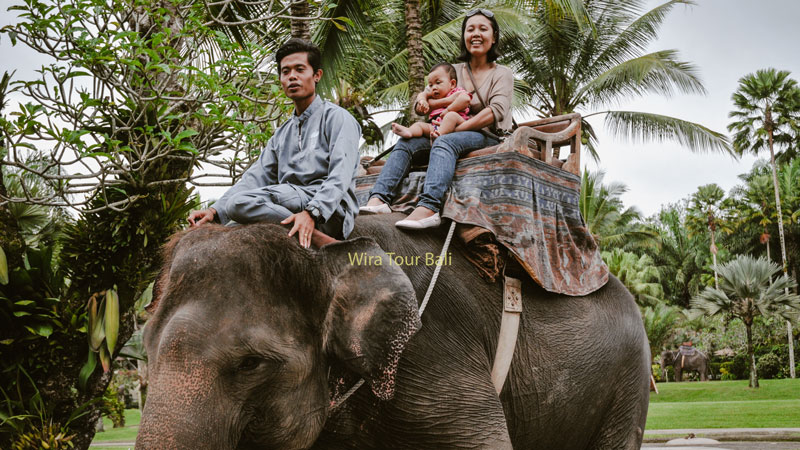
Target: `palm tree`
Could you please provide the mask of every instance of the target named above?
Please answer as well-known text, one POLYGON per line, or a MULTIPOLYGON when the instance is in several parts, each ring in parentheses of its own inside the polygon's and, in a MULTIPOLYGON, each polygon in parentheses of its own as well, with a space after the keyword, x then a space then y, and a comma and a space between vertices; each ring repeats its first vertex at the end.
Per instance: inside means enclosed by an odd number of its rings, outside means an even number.
POLYGON ((786 317, 788 308, 800 310, 800 296, 788 290, 797 284, 785 274, 772 280, 782 270, 778 265, 763 258, 756 259, 745 255, 741 255, 718 268, 721 278, 720 288, 707 288, 692 300, 691 304, 697 314, 705 314, 711 316, 719 314, 727 314, 741 319, 746 328, 747 348, 750 361, 750 387, 757 388, 758 384, 753 344, 752 329, 755 316, 779 314, 786 317))
MULTIPOLYGON (((605 115, 605 127, 616 136, 638 140, 657 140, 672 139, 694 151, 707 150, 731 152, 727 137, 701 125, 672 117, 643 112, 608 110, 607 105, 652 93, 669 96, 675 93, 706 93, 694 66, 679 59, 676 50, 661 50, 650 53, 644 51, 656 37, 663 20, 675 5, 692 3, 685 0, 670 0, 648 11, 643 10, 644 0, 595 0, 584 2, 585 12, 592 26, 583 26, 572 16, 554 14, 546 8, 540 8, 532 14, 533 25, 524 40, 507 47, 511 53, 508 61, 515 61, 516 73, 529 85, 528 102, 539 116, 545 117, 577 112, 584 113, 584 119, 595 115, 605 115)), ((593 157, 597 159, 595 131, 585 119, 582 124, 586 145, 593 157)))
POLYGON ((647 255, 637 255, 617 248, 610 251, 602 251, 602 257, 610 272, 620 280, 630 291, 640 306, 652 305, 660 303, 663 296, 663 291, 660 281, 659 273, 652 259, 647 255))
POLYGON ((774 196, 771 177, 763 173, 760 167, 755 167, 750 173, 739 176, 745 181, 746 185, 732 189, 732 195, 738 196, 740 204, 737 208, 740 225, 745 225, 749 222, 757 224, 762 230, 758 241, 765 246, 767 260, 771 260, 770 249, 770 234, 769 229, 772 224, 775 213, 773 204, 774 196))
POLYGON ((706 256, 701 250, 705 245, 705 241, 699 235, 690 235, 686 226, 686 209, 684 204, 674 204, 662 209, 656 217, 652 219, 652 225, 658 236, 657 247, 644 249, 653 259, 659 271, 665 293, 665 299, 670 303, 684 308, 688 307, 692 296, 698 292, 701 282, 702 269, 706 256))
MULTIPOLYGON (((709 231, 711 244, 710 249, 713 261, 713 267, 717 266, 717 259, 716 232, 719 227, 721 231, 730 232, 731 230, 727 223, 725 216, 725 212, 722 205, 725 193, 717 184, 710 184, 699 187, 697 192, 693 193, 691 199, 691 205, 687 219, 687 225, 689 229, 695 232, 706 229, 709 231)), ((718 280, 718 275, 715 268, 714 273, 715 287, 719 289, 718 280)))
POLYGON ((292 18, 290 20, 291 35, 293 38, 310 39, 310 25, 307 19, 310 15, 310 6, 308 1, 304 0, 291 0, 290 9, 292 18))
MULTIPOLYGON (((653 306, 649 306, 644 309, 642 313, 643 324, 647 335, 651 353, 651 356, 659 355, 662 350, 666 347, 667 343, 673 336, 676 328, 681 319, 680 309, 659 302, 653 306)), ((666 380, 665 373, 661 376, 666 380)))
POLYGON ((606 172, 602 171, 594 172, 584 171, 581 182, 581 188, 579 202, 579 207, 588 229, 602 249, 616 247, 630 249, 639 246, 654 244, 656 236, 653 232, 645 229, 641 222, 641 213, 634 207, 625 208, 621 197, 628 189, 623 183, 613 182, 607 185, 602 183, 606 172))
POLYGON ((424 64, 420 17, 420 0, 405 0, 404 17, 406 41, 408 56, 408 69, 409 113, 414 115, 413 108, 414 100, 417 94, 423 90, 424 86, 425 69, 424 64))
MULTIPOLYGON (((757 153, 765 147, 769 148, 778 221, 778 228, 783 270, 786 275, 788 271, 785 240, 774 147, 777 135, 781 136, 786 135, 783 131, 792 117, 800 110, 800 91, 795 80, 789 77, 790 72, 770 68, 759 70, 753 74, 749 74, 739 79, 739 87, 732 97, 736 110, 729 113, 729 117, 736 120, 728 125, 729 131, 735 132, 733 142, 734 150, 740 155, 748 152, 757 153)), ((791 377, 795 378, 792 328, 791 323, 787 321, 787 330, 789 342, 790 370, 791 377)))

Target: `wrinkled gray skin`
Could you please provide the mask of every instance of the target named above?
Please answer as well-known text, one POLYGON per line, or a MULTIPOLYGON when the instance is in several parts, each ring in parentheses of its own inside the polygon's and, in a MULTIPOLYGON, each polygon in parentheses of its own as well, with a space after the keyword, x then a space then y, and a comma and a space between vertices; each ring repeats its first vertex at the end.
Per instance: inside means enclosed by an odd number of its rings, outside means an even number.
POLYGON ((406 343, 394 379, 393 353, 418 326, 405 305, 415 308, 413 291, 421 302, 434 268, 425 264, 426 252, 439 253, 447 227, 408 234, 393 227, 400 215, 359 216, 354 235, 370 236, 327 246, 318 252, 303 250, 285 235, 287 230, 269 225, 240 226, 238 231, 192 231, 177 242, 159 289, 160 304, 146 331, 145 342, 150 358, 150 390, 137 442, 137 449, 245 449, 431 449, 435 448, 526 449, 640 449, 649 398, 649 351, 639 311, 631 295, 615 277, 593 295, 570 297, 548 293, 529 280, 523 280, 524 307, 519 337, 508 379, 499 398, 490 379, 502 311, 502 283, 487 284, 461 255, 461 244, 453 240, 451 265, 444 267, 422 320, 423 327, 406 343), (327 418, 330 387, 355 372, 368 382, 327 418), (383 258, 384 265, 351 265, 343 255, 365 251, 383 258), (421 256, 419 265, 392 266, 374 243, 401 256, 421 256), (236 237, 240 233, 253 235, 244 241, 236 237))
POLYGON ((665 369, 669 365, 673 366, 676 382, 682 381, 682 376, 684 372, 697 371, 701 381, 708 381, 709 365, 709 359, 706 354, 696 349, 694 355, 690 356, 686 356, 682 358, 678 350, 672 351, 663 351, 661 354, 661 359, 660 363, 662 374, 666 374, 665 369))

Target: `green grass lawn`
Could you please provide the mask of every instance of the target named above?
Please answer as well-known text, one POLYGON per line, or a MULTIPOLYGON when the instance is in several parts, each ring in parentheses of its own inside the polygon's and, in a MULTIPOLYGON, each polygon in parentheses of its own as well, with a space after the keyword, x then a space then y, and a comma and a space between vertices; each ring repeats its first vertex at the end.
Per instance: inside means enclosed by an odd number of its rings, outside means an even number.
MULTIPOLYGON (((760 380, 760 389, 749 389, 747 381, 726 381, 663 383, 658 384, 659 394, 651 393, 647 424, 647 430, 664 429, 701 428, 767 428, 800 427, 800 379, 788 380, 760 380)), ((113 442, 134 442, 137 433, 140 419, 139 410, 125 410, 126 427, 114 429, 109 419, 104 419, 105 432, 96 434, 93 444, 113 442)), ((123 449, 126 447, 105 447, 93 446, 92 450, 123 449)))
POLYGON ((658 383, 659 395, 651 391, 647 425, 647 429, 714 428, 743 428, 800 427, 800 379, 788 380, 760 380, 760 389, 749 389, 747 381, 718 381, 702 382, 658 383))
MULTIPOLYGON (((135 441, 141 419, 140 414, 138 409, 129 409, 125 411, 125 427, 121 428, 112 428, 112 422, 107 418, 103 418, 105 431, 96 433, 93 444, 108 442, 131 442, 135 441)), ((110 448, 121 449, 124 447, 107 447, 110 448)), ((99 447, 92 447, 93 450, 99 450, 99 447)))

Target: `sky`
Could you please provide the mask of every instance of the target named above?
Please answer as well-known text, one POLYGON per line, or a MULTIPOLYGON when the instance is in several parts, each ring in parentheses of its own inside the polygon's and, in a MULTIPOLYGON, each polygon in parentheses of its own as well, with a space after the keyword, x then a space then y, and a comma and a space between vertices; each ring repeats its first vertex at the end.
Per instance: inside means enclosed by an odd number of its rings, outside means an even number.
MULTIPOLYGON (((694 64, 707 90, 707 95, 677 95, 669 99, 654 95, 615 105, 614 109, 644 111, 673 116, 699 123, 713 130, 727 133, 728 114, 733 108, 731 96, 736 89, 740 78, 759 69, 771 67, 792 72, 792 77, 800 81, 800 27, 797 22, 800 15, 800 0, 698 0, 695 6, 678 5, 666 19, 657 39, 650 46, 649 51, 672 49, 678 50, 680 59, 694 64)), ((634 145, 614 138, 604 132, 601 115, 590 119, 599 136, 599 164, 592 161, 585 152, 582 156, 583 165, 590 170, 606 171, 605 182, 618 181, 629 187, 623 198, 625 206, 636 206, 646 217, 657 213, 663 205, 688 197, 703 184, 716 183, 727 191, 740 182, 737 176, 749 170, 756 157, 746 156, 738 161, 725 154, 696 154, 671 142, 634 145)), ((43 59, 21 46, 12 47, 7 37, 0 37, 0 71, 17 70, 16 78, 30 77, 43 59)), ((0 27, 14 21, 13 15, 0 6, 0 27)), ((205 200, 220 195, 218 190, 200 190, 205 200)), ((648 1, 648 7, 653 7, 663 2, 648 1)))
MULTIPOLYGON (((698 0, 694 7, 677 6, 663 24, 659 37, 648 50, 678 49, 680 58, 696 65, 708 95, 681 95, 668 99, 654 95, 621 104, 615 109, 645 111, 672 116, 699 123, 713 130, 727 133, 728 113, 734 108, 731 98, 742 76, 767 67, 791 71, 793 79, 800 80, 800 51, 797 46, 800 41, 800 0, 698 0)), ((626 206, 635 205, 647 216, 657 213, 663 204, 672 203, 689 196, 701 185, 716 183, 727 191, 740 182, 737 175, 748 172, 756 158, 747 155, 738 161, 723 154, 695 154, 675 143, 634 145, 611 138, 602 129, 602 121, 592 121, 595 130, 600 129, 599 167, 584 153, 581 158, 589 170, 603 169, 606 173, 605 182, 620 181, 630 189, 623 197, 626 206)), ((651 7, 662 3, 650 1, 651 7)))

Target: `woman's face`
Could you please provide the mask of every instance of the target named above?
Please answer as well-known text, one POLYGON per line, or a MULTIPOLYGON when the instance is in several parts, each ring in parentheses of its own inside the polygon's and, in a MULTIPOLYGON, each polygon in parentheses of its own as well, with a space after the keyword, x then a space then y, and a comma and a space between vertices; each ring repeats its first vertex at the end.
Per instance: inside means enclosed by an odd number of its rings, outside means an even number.
POLYGON ((468 52, 474 57, 487 54, 495 42, 494 37, 494 32, 491 21, 481 14, 476 14, 468 19, 466 25, 463 38, 468 52))

